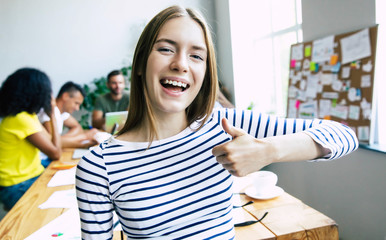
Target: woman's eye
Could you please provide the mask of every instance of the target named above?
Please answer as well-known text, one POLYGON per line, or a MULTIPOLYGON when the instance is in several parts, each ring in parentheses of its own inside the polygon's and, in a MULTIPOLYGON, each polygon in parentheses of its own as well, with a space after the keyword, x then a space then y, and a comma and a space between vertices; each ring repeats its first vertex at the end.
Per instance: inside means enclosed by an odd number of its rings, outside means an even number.
POLYGON ((159 48, 158 51, 160 52, 164 52, 169 53, 167 52, 172 52, 172 50, 168 48, 159 48))
POLYGON ((191 55, 191 57, 195 58, 195 59, 203 61, 204 59, 199 55, 191 55))

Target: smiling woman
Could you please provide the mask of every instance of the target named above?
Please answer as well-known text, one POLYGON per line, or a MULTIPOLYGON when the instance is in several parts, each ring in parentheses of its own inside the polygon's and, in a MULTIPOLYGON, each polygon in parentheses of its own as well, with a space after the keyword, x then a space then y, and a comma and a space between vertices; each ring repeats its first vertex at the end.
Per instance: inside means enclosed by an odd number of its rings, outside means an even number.
POLYGON ((256 171, 271 163, 307 160, 323 160, 336 159, 357 149, 357 140, 352 130, 336 122, 319 120, 285 119, 245 110, 213 108, 218 90, 217 70, 213 45, 208 27, 201 15, 191 9, 174 6, 160 12, 148 23, 138 42, 133 61, 128 118, 123 129, 115 136, 104 142, 84 156, 77 166, 76 188, 82 228, 82 239, 111 239, 113 228, 113 211, 117 213, 123 230, 129 239, 149 238, 164 239, 235 239, 232 217, 232 175, 243 176, 256 171))

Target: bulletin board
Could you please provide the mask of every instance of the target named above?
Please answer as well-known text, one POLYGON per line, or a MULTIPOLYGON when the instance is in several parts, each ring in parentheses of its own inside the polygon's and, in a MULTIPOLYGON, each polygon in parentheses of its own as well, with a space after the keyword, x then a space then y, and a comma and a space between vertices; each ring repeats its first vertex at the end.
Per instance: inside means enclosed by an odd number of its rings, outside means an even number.
POLYGON ((333 35, 312 41, 295 44, 291 46, 290 69, 288 91, 287 117, 292 118, 313 118, 328 119, 340 122, 352 128, 356 133, 360 142, 367 144, 372 143, 373 133, 373 127, 374 115, 372 109, 374 102, 373 98, 374 72, 376 49, 377 31, 378 25, 351 32, 337 35, 333 35))

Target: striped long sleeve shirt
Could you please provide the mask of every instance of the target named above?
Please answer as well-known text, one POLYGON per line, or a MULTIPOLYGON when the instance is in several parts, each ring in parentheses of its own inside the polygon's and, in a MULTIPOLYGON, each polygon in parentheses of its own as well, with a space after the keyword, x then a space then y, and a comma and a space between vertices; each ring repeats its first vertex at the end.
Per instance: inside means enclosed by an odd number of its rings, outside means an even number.
POLYGON ((234 239, 235 235, 232 219, 232 177, 216 160, 212 153, 212 147, 230 141, 231 137, 222 128, 221 119, 225 117, 234 126, 257 138, 288 134, 303 131, 324 147, 330 149, 330 154, 314 161, 335 159, 354 151, 358 146, 357 138, 351 129, 337 122, 321 120, 286 119, 247 110, 216 109, 202 128, 196 131, 192 126, 172 137, 155 141, 148 147, 149 142, 129 142, 117 140, 113 137, 98 146, 85 155, 78 164, 76 176, 76 189, 81 221, 82 239, 112 239, 113 225, 113 211, 117 214, 123 230, 129 239, 234 239))

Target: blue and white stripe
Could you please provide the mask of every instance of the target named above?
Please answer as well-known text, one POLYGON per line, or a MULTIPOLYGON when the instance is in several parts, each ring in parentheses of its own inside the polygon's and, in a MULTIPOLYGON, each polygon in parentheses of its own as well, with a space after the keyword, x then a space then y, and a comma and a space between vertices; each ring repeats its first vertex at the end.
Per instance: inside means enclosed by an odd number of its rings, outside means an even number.
POLYGON ((308 134, 318 143, 332 151, 330 155, 316 160, 336 159, 356 149, 358 145, 355 135, 350 129, 338 123, 318 120, 284 119, 256 112, 225 109, 216 109, 211 117, 200 130, 196 131, 189 128, 173 137, 153 142, 148 149, 148 142, 126 142, 111 138, 84 156, 77 166, 76 187, 82 227, 82 239, 112 239, 113 211, 117 213, 123 229, 129 239, 235 239, 232 220, 232 193, 231 189, 232 181, 230 174, 218 164, 212 154, 212 148, 231 139, 223 130, 220 123, 222 118, 226 117, 235 126, 258 138, 287 134, 304 130, 308 134))

